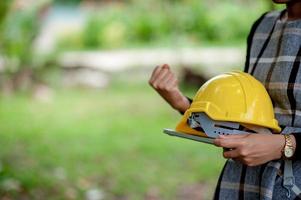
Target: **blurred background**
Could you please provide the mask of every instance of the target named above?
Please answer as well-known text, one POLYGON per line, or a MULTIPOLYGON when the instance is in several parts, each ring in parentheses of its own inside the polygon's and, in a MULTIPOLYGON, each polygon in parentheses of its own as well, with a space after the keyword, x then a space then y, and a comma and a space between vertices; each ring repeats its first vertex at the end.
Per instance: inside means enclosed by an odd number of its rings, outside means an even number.
POLYGON ((169 63, 178 76, 181 88, 187 96, 192 97, 202 83, 209 78, 222 72, 243 68, 246 45, 246 38, 253 22, 265 12, 274 9, 283 9, 272 4, 270 0, 164 0, 0 0, 0 200, 60 199, 73 200, 81 199, 92 200, 196 200, 212 198, 213 193, 218 176, 225 161, 222 157, 222 150, 212 146, 164 135, 162 129, 168 127, 173 129, 182 116, 169 107, 149 86, 147 82, 155 65, 169 63))

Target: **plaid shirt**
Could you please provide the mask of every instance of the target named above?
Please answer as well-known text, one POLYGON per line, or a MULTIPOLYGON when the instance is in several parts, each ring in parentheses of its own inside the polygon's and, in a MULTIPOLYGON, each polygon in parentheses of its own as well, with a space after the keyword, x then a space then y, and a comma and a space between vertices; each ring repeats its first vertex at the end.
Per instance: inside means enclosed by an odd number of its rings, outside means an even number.
MULTIPOLYGON (((301 49, 301 20, 287 21, 282 21, 281 16, 285 10, 283 11, 276 11, 265 14, 255 22, 248 38, 248 47, 245 71, 251 74, 264 84, 272 100, 276 118, 283 129, 282 134, 291 133, 295 133, 295 135, 301 136, 301 75, 300 67, 301 49)), ((215 194, 214 199, 251 199, 249 200, 258 199, 266 200, 277 199, 288 199, 287 194, 287 190, 282 186, 283 176, 282 178, 283 160, 279 160, 271 161, 263 165, 254 167, 249 167, 241 164, 230 159, 226 163, 219 178, 215 194)), ((300 158, 293 161, 293 170, 297 187, 301 187, 301 162, 300 158)), ((292 193, 291 199, 301 199, 292 193)), ((299 138, 296 144, 300 144, 299 138)))

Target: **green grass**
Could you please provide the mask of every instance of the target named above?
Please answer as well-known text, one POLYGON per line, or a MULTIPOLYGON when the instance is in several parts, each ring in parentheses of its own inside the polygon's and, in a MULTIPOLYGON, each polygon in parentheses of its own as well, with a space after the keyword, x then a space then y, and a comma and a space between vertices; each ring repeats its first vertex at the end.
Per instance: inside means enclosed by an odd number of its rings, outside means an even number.
POLYGON ((105 193, 105 199, 144 199, 145 195, 154 187, 162 199, 174 199, 181 187, 201 183, 209 186, 210 190, 205 197, 209 198, 213 190, 220 170, 224 162, 221 155, 221 150, 209 145, 167 136, 161 132, 164 127, 174 127, 179 120, 181 116, 170 108, 165 103, 147 84, 124 83, 115 85, 103 90, 71 90, 61 89, 54 92, 53 99, 49 102, 41 102, 25 95, 17 95, 13 97, 0 97, 0 197, 8 197, 12 199, 18 199, 25 197, 32 199, 83 199, 87 190, 97 187, 105 193), (19 189, 8 189, 7 184, 8 180, 13 180, 20 184, 19 189))

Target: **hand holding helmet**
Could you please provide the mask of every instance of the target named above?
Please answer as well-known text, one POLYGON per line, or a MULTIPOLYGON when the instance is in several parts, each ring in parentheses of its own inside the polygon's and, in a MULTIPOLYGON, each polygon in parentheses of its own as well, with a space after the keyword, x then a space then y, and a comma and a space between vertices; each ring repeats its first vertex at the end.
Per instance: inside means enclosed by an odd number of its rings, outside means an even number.
POLYGON ((281 158, 283 149, 285 142, 283 135, 277 134, 271 134, 271 130, 275 133, 279 133, 281 129, 278 125, 278 121, 275 119, 273 107, 271 100, 264 86, 257 80, 249 74, 242 72, 231 72, 219 75, 206 82, 199 90, 195 96, 192 103, 185 113, 175 130, 173 135, 195 140, 202 141, 194 138, 196 137, 212 139, 213 143, 217 146, 231 150, 223 152, 224 158, 232 158, 250 166, 259 165, 275 159, 281 158), (189 138, 184 136, 189 134, 189 138))
POLYGON ((227 148, 232 150, 222 152, 225 159, 226 158, 231 158, 249 166, 256 166, 267 162, 273 160, 280 159, 282 156, 282 150, 285 144, 283 135, 279 134, 247 134, 245 135, 234 135, 220 136, 214 140, 214 144, 219 147, 227 148))

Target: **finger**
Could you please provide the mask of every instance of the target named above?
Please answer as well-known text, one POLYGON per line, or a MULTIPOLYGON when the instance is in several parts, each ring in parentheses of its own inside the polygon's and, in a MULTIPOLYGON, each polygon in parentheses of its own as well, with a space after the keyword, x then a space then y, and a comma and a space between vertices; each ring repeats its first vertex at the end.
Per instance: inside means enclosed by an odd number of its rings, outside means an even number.
POLYGON ((172 81, 171 79, 169 83, 170 87, 174 87, 178 88, 178 79, 174 77, 173 77, 172 81))
POLYGON ((243 141, 240 139, 227 139, 221 138, 217 138, 214 140, 214 144, 219 147, 230 148, 236 148, 242 145, 243 141))
POLYGON ((162 82, 163 84, 167 76, 171 73, 170 70, 171 69, 166 68, 162 68, 162 69, 155 79, 154 79, 153 83, 154 87, 155 87, 161 86, 162 82))
POLYGON ((178 87, 178 81, 176 77, 175 79, 174 75, 167 83, 168 85, 167 86, 167 90, 171 90, 172 88, 176 89, 180 89, 178 87))
POLYGON ((225 151, 223 153, 224 158, 235 158, 233 159, 238 158, 240 157, 239 151, 237 149, 233 149, 235 150, 225 151))
POLYGON ((173 74, 174 73, 169 73, 165 76, 164 80, 161 81, 162 85, 165 85, 167 87, 172 87, 173 85, 173 81, 175 78, 173 74))
POLYGON ((231 135, 218 135, 218 138, 227 139, 239 139, 247 137, 249 134, 233 134, 231 135))
POLYGON ((152 73, 151 77, 149 81, 151 83, 155 80, 158 75, 159 73, 160 75, 160 72, 163 68, 163 66, 156 66, 152 73))
POLYGON ((170 69, 169 65, 167 64, 163 64, 162 67, 165 68, 170 69))
POLYGON ((232 150, 234 149, 228 148, 223 148, 223 152, 232 150))

